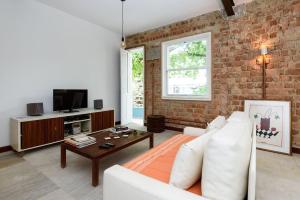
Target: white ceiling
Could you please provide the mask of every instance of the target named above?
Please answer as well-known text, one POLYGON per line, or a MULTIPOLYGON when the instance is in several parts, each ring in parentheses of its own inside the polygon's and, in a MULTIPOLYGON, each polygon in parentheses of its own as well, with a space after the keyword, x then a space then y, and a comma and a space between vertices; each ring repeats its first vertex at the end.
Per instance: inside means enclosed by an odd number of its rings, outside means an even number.
MULTIPOLYGON (((125 34, 128 35, 144 31, 172 23, 217 10, 222 8, 221 0, 126 0, 124 8, 125 20, 125 34)), ((38 1, 63 11, 72 15, 94 23, 116 32, 121 32, 121 0, 38 0, 38 1)), ((243 3, 248 2, 253 0, 234 0, 237 5, 243 3)))

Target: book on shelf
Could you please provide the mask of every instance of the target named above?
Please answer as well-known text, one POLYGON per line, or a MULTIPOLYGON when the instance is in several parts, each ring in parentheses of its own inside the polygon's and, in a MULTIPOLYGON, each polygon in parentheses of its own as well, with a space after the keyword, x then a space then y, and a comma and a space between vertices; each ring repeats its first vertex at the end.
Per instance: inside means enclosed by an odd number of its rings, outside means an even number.
POLYGON ((78 148, 82 148, 96 143, 96 139, 94 137, 83 135, 85 134, 82 134, 78 135, 65 139, 65 143, 69 144, 78 148))

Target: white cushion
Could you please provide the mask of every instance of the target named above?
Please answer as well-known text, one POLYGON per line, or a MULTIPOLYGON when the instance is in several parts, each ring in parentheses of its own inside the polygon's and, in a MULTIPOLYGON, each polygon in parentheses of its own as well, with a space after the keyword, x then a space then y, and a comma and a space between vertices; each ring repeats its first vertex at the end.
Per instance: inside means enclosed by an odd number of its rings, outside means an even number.
POLYGON ((201 187, 203 196, 209 199, 222 200, 243 200, 246 195, 247 190, 248 174, 249 165, 251 149, 251 136, 252 128, 250 120, 249 120, 239 122, 233 121, 228 122, 224 127, 212 136, 208 143, 204 154, 202 174, 201 187))
POLYGON ((182 189, 187 189, 189 188, 200 179, 202 168, 202 164, 205 147, 207 143, 210 138, 217 130, 215 129, 185 144, 183 144, 177 153, 171 172, 169 184, 182 189))
POLYGON ((219 116, 217 117, 212 121, 208 124, 207 131, 209 131, 215 129, 220 129, 226 124, 226 120, 224 116, 219 116))
POLYGON ((247 121, 249 120, 249 116, 244 112, 238 111, 234 111, 236 112, 233 112, 229 118, 226 120, 229 122, 236 122, 247 121))
POLYGON ((184 134, 187 135, 196 136, 200 136, 206 133, 208 131, 205 129, 199 128, 189 127, 185 127, 184 130, 184 134))

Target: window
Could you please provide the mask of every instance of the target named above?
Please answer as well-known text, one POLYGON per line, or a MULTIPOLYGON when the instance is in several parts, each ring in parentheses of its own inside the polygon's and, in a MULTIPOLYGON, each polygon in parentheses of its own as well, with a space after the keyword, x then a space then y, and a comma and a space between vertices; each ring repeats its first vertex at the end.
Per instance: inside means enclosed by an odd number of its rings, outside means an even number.
POLYGON ((188 100, 192 100, 211 101, 211 32, 183 38, 162 43, 162 99, 188 100))

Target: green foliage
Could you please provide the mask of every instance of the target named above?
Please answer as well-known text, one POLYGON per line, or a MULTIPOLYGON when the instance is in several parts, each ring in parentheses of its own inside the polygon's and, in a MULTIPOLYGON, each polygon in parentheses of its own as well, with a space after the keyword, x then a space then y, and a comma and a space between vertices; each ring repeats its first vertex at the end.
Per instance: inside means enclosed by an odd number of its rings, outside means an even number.
MULTIPOLYGON (((205 67, 206 61, 207 46, 206 41, 195 41, 193 42, 183 43, 171 46, 168 49, 169 55, 169 60, 168 69, 170 70, 179 69, 177 70, 168 72, 168 78, 174 79, 179 78, 177 79, 184 78, 193 79, 198 82, 200 75, 200 68, 205 67)), ((203 95, 208 93, 208 88, 206 85, 199 87, 191 88, 193 95, 203 95)), ((201 82, 199 79, 199 83, 201 82)))
MULTIPOLYGON (((206 41, 194 41, 196 42, 184 43, 180 44, 171 46, 171 51, 169 51, 169 58, 170 60, 169 69, 176 69, 185 68, 187 69, 198 68, 205 65, 206 63, 206 41)), ((185 76, 193 78, 197 78, 199 71, 197 70, 187 70, 183 71, 178 71, 176 74, 181 74, 181 76, 185 76)), ((171 77, 173 77, 176 75, 174 73, 174 76, 172 74, 171 77)))
POLYGON ((169 71, 168 74, 168 78, 187 78, 196 79, 199 74, 199 70, 184 70, 180 71, 169 71))
POLYGON ((193 88, 193 95, 201 95, 209 93, 208 92, 208 87, 207 86, 203 86, 205 87, 193 88))
POLYGON ((135 51, 131 53, 132 57, 132 63, 133 67, 132 69, 133 79, 138 80, 142 80, 143 78, 144 60, 143 51, 135 51))
POLYGON ((172 49, 169 53, 170 59, 170 63, 169 68, 171 69, 186 68, 196 68, 200 67, 204 65, 206 61, 206 42, 204 41, 194 41, 196 42, 185 43, 171 46, 170 48, 172 49))

